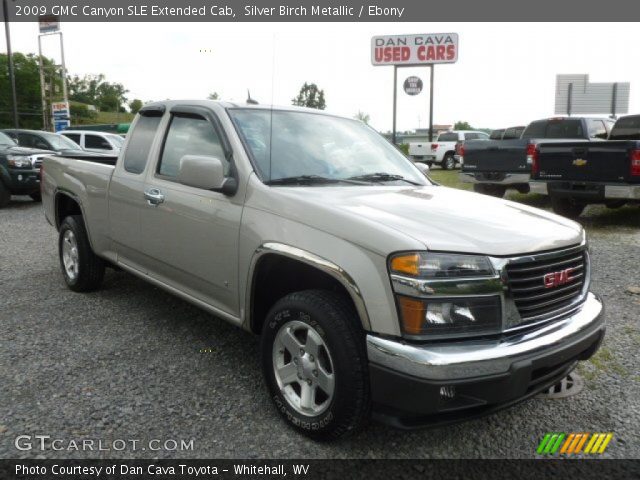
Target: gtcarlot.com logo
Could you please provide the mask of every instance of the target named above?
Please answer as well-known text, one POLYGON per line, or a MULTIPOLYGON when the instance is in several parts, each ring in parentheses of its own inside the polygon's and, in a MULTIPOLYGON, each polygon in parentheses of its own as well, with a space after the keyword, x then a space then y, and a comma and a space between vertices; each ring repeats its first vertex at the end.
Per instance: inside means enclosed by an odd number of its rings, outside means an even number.
POLYGON ((582 453, 587 454, 603 454, 613 437, 613 433, 582 433, 547 433, 541 440, 537 449, 537 454, 578 454, 582 453))

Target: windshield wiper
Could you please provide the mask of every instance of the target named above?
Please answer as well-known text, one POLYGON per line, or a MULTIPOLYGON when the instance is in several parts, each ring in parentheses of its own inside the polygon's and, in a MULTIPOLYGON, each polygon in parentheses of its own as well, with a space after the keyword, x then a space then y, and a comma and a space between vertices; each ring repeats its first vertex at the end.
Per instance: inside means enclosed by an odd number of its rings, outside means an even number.
POLYGON ((289 185, 304 184, 302 185, 321 184, 346 183, 355 184, 364 184, 354 179, 345 179, 333 178, 316 175, 301 175, 297 176, 286 177, 269 180, 265 182, 268 185, 289 185))
POLYGON ((420 183, 409 180, 402 176, 403 175, 392 174, 384 172, 377 172, 373 173, 367 174, 357 176, 349 177, 350 180, 360 180, 374 182, 399 181, 403 181, 410 184, 415 185, 421 185, 420 183))

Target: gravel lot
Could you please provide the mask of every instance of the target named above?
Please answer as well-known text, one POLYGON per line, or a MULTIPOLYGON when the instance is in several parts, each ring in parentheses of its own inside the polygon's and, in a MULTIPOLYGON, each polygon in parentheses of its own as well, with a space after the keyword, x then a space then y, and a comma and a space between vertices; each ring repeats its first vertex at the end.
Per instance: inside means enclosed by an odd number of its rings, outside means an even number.
POLYGON ((536 398, 488 417, 440 429, 402 432, 375 423, 356 436, 335 444, 317 444, 289 430, 280 420, 268 398, 259 372, 257 339, 128 274, 108 270, 103 290, 90 294, 75 294, 66 288, 59 270, 55 230, 46 223, 40 205, 18 196, 0 214, 0 458, 124 457, 128 458, 281 457, 332 458, 494 458, 534 456, 539 439, 548 431, 615 432, 605 455, 609 457, 640 458, 640 371, 637 351, 640 346, 640 296, 626 291, 627 287, 640 286, 640 210, 636 207, 613 212, 591 206, 582 219, 589 229, 593 263, 593 290, 605 298, 608 312, 608 333, 602 350, 594 360, 582 364, 579 370, 587 384, 581 394, 561 400, 536 398), (13 446, 16 435, 48 435, 66 440, 99 439, 139 439, 142 446, 150 439, 194 440, 192 451, 127 450, 78 453, 63 451, 19 451, 13 446))

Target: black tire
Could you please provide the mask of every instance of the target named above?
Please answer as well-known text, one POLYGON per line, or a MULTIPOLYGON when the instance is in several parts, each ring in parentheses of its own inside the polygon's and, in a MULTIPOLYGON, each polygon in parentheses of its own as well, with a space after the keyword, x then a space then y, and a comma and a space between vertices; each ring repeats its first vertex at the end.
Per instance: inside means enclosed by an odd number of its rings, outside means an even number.
POLYGON ((31 199, 35 202, 41 202, 42 200, 41 194, 40 192, 36 192, 29 195, 31 199))
POLYGON ((434 164, 433 160, 425 163, 427 164, 429 168, 432 168, 434 164))
POLYGON ((564 216, 568 218, 575 219, 581 215, 587 205, 577 201, 571 198, 565 197, 559 197, 551 196, 551 205, 554 212, 559 215, 564 216))
POLYGON ((1 181, 0 182, 0 208, 2 208, 6 207, 9 203, 11 198, 11 194, 9 190, 5 187, 1 181))
POLYGON ((442 164, 442 169, 446 170, 450 170, 455 168, 455 164, 456 164, 454 156, 452 153, 446 153, 444 157, 441 166, 442 164))
POLYGON ((474 184, 473 188, 476 193, 479 193, 492 196, 499 198, 503 198, 506 192, 506 187, 500 185, 490 184, 474 184))
MULTIPOLYGON (((320 290, 307 290, 290 294, 279 300, 268 313, 262 332, 261 353, 263 372, 270 395, 277 409, 287 423, 295 429, 314 439, 323 440, 336 439, 356 431, 365 425, 369 419, 371 406, 365 336, 355 312, 343 296, 333 292, 320 290), (327 409, 317 415, 301 413, 294 408, 284 394, 285 386, 281 389, 276 378, 274 357, 279 353, 285 355, 284 348, 278 350, 278 337, 282 327, 287 328, 291 322, 308 325, 320 336, 326 347, 332 368, 334 383, 333 395, 325 399, 327 409)), ((295 361, 299 380, 303 360, 290 358, 290 363, 295 361)), ((303 387, 302 382, 290 382, 291 390, 297 385, 298 390, 303 387)), ((302 348, 307 348, 309 341, 308 335, 302 348)), ((314 406, 318 395, 316 390, 314 406)))
POLYGON ((65 217, 59 229, 59 240, 58 244, 61 269, 63 274, 64 279, 69 289, 76 292, 87 292, 95 290, 99 288, 102 282, 105 271, 105 264, 103 260, 96 255, 91 248, 82 216, 78 215, 74 215, 65 217), (68 272, 63 259, 63 245, 68 231, 72 234, 68 234, 75 239, 77 261, 75 262, 77 266, 77 271, 74 276, 68 272))

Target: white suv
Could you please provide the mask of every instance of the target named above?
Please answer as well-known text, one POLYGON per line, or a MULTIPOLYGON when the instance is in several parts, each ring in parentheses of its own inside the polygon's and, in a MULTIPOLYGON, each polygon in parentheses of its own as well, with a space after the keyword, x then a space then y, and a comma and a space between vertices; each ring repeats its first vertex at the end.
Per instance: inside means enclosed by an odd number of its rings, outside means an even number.
POLYGON ((409 154, 414 160, 426 162, 430 167, 434 164, 439 164, 442 168, 446 170, 455 168, 457 161, 455 157, 456 144, 463 143, 467 140, 489 139, 489 134, 479 131, 459 131, 455 130, 440 134, 437 140, 432 143, 426 142, 415 142, 409 144, 409 154))

